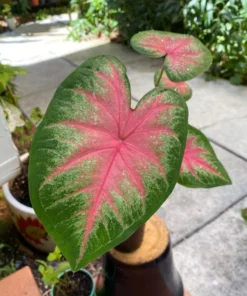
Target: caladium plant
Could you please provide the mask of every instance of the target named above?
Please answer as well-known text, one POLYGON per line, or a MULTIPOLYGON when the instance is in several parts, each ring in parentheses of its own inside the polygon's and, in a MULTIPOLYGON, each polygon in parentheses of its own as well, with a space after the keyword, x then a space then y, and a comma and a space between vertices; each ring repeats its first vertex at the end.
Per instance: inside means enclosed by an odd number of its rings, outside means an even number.
POLYGON ((159 208, 171 193, 177 182, 189 187, 211 187, 230 184, 230 180, 224 168, 217 158, 206 137, 198 130, 188 125, 188 114, 186 100, 192 95, 188 85, 183 81, 192 78, 206 70, 210 64, 211 58, 207 49, 194 37, 154 31, 147 31, 135 35, 131 41, 132 46, 143 54, 153 57, 163 57, 164 61, 162 67, 155 76, 155 87, 142 98, 135 109, 130 108, 131 97, 130 88, 125 66, 116 58, 111 56, 97 56, 86 61, 64 80, 57 90, 34 137, 30 154, 29 187, 32 204, 37 215, 72 266, 75 271, 126 239, 159 208))

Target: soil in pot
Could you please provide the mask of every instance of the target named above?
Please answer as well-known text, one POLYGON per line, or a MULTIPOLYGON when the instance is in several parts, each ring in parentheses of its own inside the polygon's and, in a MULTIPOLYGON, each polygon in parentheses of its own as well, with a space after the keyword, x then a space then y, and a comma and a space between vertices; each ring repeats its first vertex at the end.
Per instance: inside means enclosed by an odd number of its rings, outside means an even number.
MULTIPOLYGON (((9 274, 5 273, 4 267, 8 267, 7 272, 12 268, 14 272, 14 270, 18 270, 27 265, 31 268, 32 272, 41 292, 41 295, 50 295, 48 291, 50 291, 51 287, 45 284, 42 279, 42 276, 38 269, 40 264, 37 261, 37 259, 45 261, 47 256, 47 254, 40 252, 29 246, 21 236, 14 226, 10 217, 11 214, 7 213, 8 209, 5 201, 2 201, 2 206, 0 202, 1 207, 6 209, 6 214, 4 210, 4 215, 2 215, 2 211, 0 209, 0 247, 2 244, 2 248, 0 248, 0 279, 9 274)), ((103 265, 103 259, 102 257, 90 263, 84 268, 89 271, 94 278, 104 274, 103 265)), ((54 261, 54 266, 57 266, 58 262, 54 261)), ((0 290, 0 295, 2 295, 0 290)))
POLYGON ((82 272, 78 272, 74 273, 72 271, 65 273, 61 278, 59 282, 55 287, 54 296, 84 296, 90 296, 92 292, 93 284, 92 285, 92 280, 86 273, 82 272))
POLYGON ((22 164, 22 170, 20 175, 16 178, 15 179, 11 187, 10 186, 10 190, 13 196, 21 203, 26 206, 31 207, 32 207, 30 200, 28 189, 28 161, 22 164))

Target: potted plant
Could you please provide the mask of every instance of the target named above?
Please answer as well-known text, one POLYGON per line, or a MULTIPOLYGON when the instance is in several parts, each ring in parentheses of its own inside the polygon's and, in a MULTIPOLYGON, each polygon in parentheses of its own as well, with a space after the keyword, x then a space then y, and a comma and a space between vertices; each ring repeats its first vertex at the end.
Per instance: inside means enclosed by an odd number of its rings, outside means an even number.
POLYGON ((47 259, 48 263, 45 261, 37 260, 40 264, 38 269, 42 275, 43 283, 51 287, 52 288, 46 292, 50 292, 51 296, 77 295, 80 296, 82 295, 87 296, 94 296, 96 288, 95 284, 95 280, 92 275, 89 271, 85 269, 81 269, 75 273, 71 271, 69 263, 66 261, 64 261, 60 250, 56 247, 54 251, 48 255, 47 259))
POLYGON ((14 142, 16 145, 21 155, 22 165, 22 174, 8 184, 3 185, 3 193, 8 204, 13 221, 19 231, 28 242, 39 250, 48 252, 54 250, 54 244, 48 235, 42 224, 39 221, 32 207, 29 199, 27 178, 29 150, 32 136, 36 128, 35 126, 40 120, 42 116, 39 108, 34 108, 30 119, 23 113, 18 104, 18 97, 15 93, 15 86, 12 81, 17 75, 26 73, 26 71, 19 67, 14 67, 0 63, 0 106, 3 110, 14 142))
MULTIPOLYGON (((77 271, 89 262, 122 243, 140 228, 159 208, 172 192, 177 182, 185 186, 196 188, 200 187, 207 188, 231 184, 228 174, 218 159, 206 137, 196 128, 188 125, 188 109, 185 99, 189 99, 191 90, 185 82, 207 70, 211 63, 210 53, 198 40, 191 36, 155 31, 145 31, 134 36, 131 41, 132 48, 149 57, 163 59, 161 68, 155 76, 155 87, 142 98, 135 109, 131 109, 130 104, 131 99, 130 88, 125 66, 116 58, 111 56, 97 56, 86 61, 64 80, 57 90, 42 121, 38 127, 33 139, 30 156, 29 177, 29 190, 33 207, 39 218, 70 264, 73 271, 77 271)), ((156 261, 166 254, 169 247, 169 237, 163 227, 162 237, 167 236, 167 242, 161 249, 156 261)), ((164 289, 169 288, 169 283, 154 295, 171 295, 164 289)), ((161 229, 163 224, 158 220, 146 224, 145 229, 150 224, 161 225, 154 229, 161 229)), ((114 249, 110 254, 123 264, 123 261, 114 249)), ((129 291, 128 295, 139 295, 140 287, 135 287, 135 293, 129 291)), ((175 296, 180 296, 183 290, 178 288, 175 296)), ((164 274, 158 272, 157 277, 164 278, 164 274)), ((142 280, 142 285, 147 286, 147 282, 142 280)), ((115 290, 112 295, 118 295, 115 290)), ((158 243, 163 243, 161 238, 158 243)))
POLYGON ((31 0, 31 5, 32 7, 36 7, 40 5, 40 0, 31 0))
POLYGON ((15 19, 12 14, 11 5, 9 4, 3 4, 3 9, 2 11, 5 16, 6 24, 7 22, 8 27, 11 31, 15 29, 16 27, 15 19))
POLYGON ((57 284, 52 287, 52 290, 51 295, 54 296, 73 295, 77 296, 75 295, 82 296, 80 295, 91 296, 95 296, 95 287, 93 279, 91 275, 88 271, 84 269, 80 269, 80 270, 74 273, 71 269, 69 269, 59 275, 59 280, 57 284))

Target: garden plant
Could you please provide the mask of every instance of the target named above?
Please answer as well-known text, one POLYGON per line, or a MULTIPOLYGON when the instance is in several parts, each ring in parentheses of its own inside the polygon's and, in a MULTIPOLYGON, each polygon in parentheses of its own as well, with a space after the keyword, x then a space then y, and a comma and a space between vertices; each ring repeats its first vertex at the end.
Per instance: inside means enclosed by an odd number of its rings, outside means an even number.
POLYGON ((81 270, 77 273, 72 273, 68 262, 64 260, 61 252, 57 246, 54 251, 48 254, 46 261, 42 260, 35 260, 40 264, 38 269, 42 276, 42 280, 44 284, 52 288, 46 291, 51 292, 51 296, 58 295, 66 296, 67 295, 81 295, 91 295, 92 291, 94 292, 95 288, 94 280, 98 277, 94 268, 92 271, 92 266, 87 266, 86 269, 81 270))
POLYGON ((12 81, 17 75, 26 74, 26 72, 24 68, 7 65, 0 63, 0 105, 4 111, 10 132, 14 132, 17 127, 24 126, 25 123, 21 113, 21 111, 18 105, 18 97, 15 93, 15 86, 12 81))
POLYGON ((42 121, 39 125, 34 136, 30 153, 29 174, 29 191, 33 208, 48 232, 71 265, 72 270, 76 271, 88 263, 124 241, 154 214, 171 194, 177 182, 184 186, 196 188, 208 188, 230 184, 230 179, 225 169, 218 159, 205 135, 194 127, 188 124, 188 108, 186 102, 191 96, 192 91, 185 81, 190 80, 208 69, 211 63, 211 54, 199 40, 191 36, 159 31, 145 31, 132 36, 131 45, 137 52, 152 58, 161 58, 161 68, 155 73, 155 87, 142 98, 135 109, 130 108, 131 96, 130 85, 124 65, 114 56, 99 56, 88 59, 64 80, 57 90, 42 121))
POLYGON ((165 1, 161 0, 155 0, 151 1, 147 0, 138 0, 134 1, 130 0, 104 0, 108 5, 109 11, 113 11, 112 16, 113 20, 117 22, 116 26, 123 41, 129 42, 132 36, 137 33, 141 31, 154 29, 157 30, 170 31, 182 33, 183 29, 183 8, 187 1, 183 0, 169 0, 165 1))
POLYGON ((26 74, 26 69, 19 67, 15 67, 8 65, 0 63, 0 107, 2 107, 4 113, 7 121, 9 130, 12 134, 13 139, 18 149, 20 154, 29 151, 33 133, 35 129, 35 125, 40 121, 42 117, 41 110, 37 107, 32 109, 30 119, 21 109, 19 103, 19 98, 16 92, 16 87, 13 81, 17 75, 21 75, 26 74))
POLYGON ((39 262, 40 264, 38 269, 42 276, 43 282, 48 285, 51 286, 56 284, 59 280, 59 275, 63 272, 70 268, 70 267, 67 261, 61 261, 62 254, 61 254, 60 250, 56 247, 54 251, 54 252, 48 254, 47 260, 49 263, 58 262, 55 266, 52 265, 43 260, 37 260, 38 264, 39 262))
MULTIPOLYGON (((15 225, 23 237, 39 247, 44 245, 40 244, 40 240, 43 236, 47 240, 47 236, 43 227, 37 219, 31 205, 28 192, 28 180, 27 176, 28 170, 28 154, 34 132, 35 132, 36 126, 42 117, 41 111, 38 107, 33 109, 32 109, 30 117, 23 112, 19 104, 19 98, 16 92, 16 87, 13 80, 17 75, 26 73, 25 69, 3 64, 0 63, 0 107, 3 111, 8 125, 9 130, 11 133, 13 141, 17 148, 20 156, 21 174, 2 187, 4 196, 10 209, 10 214, 15 225), (33 231, 29 231, 31 226, 33 231)), ((49 247, 46 251, 50 251, 49 247)), ((52 247, 54 248, 54 243, 52 247)))
POLYGON ((220 77, 228 79, 235 84, 246 84, 247 80, 247 2, 244 0, 219 0, 215 1, 195 0, 190 0, 184 7, 183 11, 184 17, 184 31, 197 37, 201 41, 209 48, 213 57, 213 62, 208 72, 212 77, 220 77))
POLYGON ((103 0, 93 0, 87 1, 75 0, 71 0, 70 3, 71 10, 78 11, 78 19, 71 22, 71 30, 68 36, 71 40, 78 41, 85 40, 93 36, 97 36, 99 37, 103 34, 108 36, 113 32, 117 25, 117 21, 113 17, 117 10, 115 9, 109 9, 107 1, 103 0))

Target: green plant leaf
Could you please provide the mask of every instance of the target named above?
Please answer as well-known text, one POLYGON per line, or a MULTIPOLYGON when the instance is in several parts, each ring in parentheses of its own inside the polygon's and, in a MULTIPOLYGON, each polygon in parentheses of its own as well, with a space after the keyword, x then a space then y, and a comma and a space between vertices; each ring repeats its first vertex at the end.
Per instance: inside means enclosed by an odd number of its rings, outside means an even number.
POLYGON ((242 83, 242 77, 240 75, 236 74, 234 76, 230 77, 230 80, 232 84, 239 85, 242 83))
POLYGON ((43 276, 45 273, 45 266, 43 265, 39 265, 38 270, 43 276))
POLYGON ((164 69, 170 79, 170 80, 179 82, 189 80, 197 76, 207 70, 211 64, 212 60, 209 50, 197 39, 192 36, 160 31, 145 31, 134 35, 131 39, 131 46, 138 52, 149 57, 158 58, 165 57, 164 69))
POLYGON ((56 270, 57 276, 63 272, 64 272, 69 269, 71 268, 69 262, 65 261, 64 262, 60 262, 57 267, 56 270))
POLYGON ((8 276, 16 271, 16 269, 12 259, 10 263, 8 265, 2 266, 0 268, 0 280, 8 276))
POLYGON ((36 107, 31 110, 30 120, 35 124, 39 123, 42 120, 43 116, 41 109, 38 107, 36 107))
POLYGON ((244 220, 247 222, 247 208, 243 209, 241 213, 244 220))
POLYGON ((186 146, 182 163, 180 171, 179 183, 187 187, 202 188, 208 188, 231 184, 231 180, 222 164, 218 159, 213 149, 208 140, 202 132, 191 126, 189 126, 188 131, 186 146))
POLYGON ((241 0, 242 5, 245 12, 247 13, 247 0, 241 0))
POLYGON ((59 248, 56 246, 55 250, 53 250, 55 251, 48 254, 47 261, 53 261, 60 260, 60 259, 62 256, 62 254, 59 248))
POLYGON ((125 66, 117 59, 109 56, 99 56, 88 60, 78 67, 58 88, 44 118, 38 127, 32 143, 29 170, 29 190, 33 207, 39 218, 75 271, 126 239, 159 208, 173 190, 178 177, 187 134, 187 105, 177 93, 161 88, 155 88, 143 97, 135 110, 130 108, 131 95, 125 66))
MULTIPOLYGON (((186 101, 190 99, 192 95, 192 90, 189 85, 185 82, 175 82, 170 80, 166 73, 163 73, 158 86, 159 86, 174 90, 175 91, 182 97, 186 100, 186 101)), ((154 77, 155 86, 156 85, 159 79, 161 72, 161 70, 157 70, 154 77)))
POLYGON ((4 82, 3 81, 6 83, 13 79, 16 75, 22 74, 26 74, 27 72, 24 68, 18 67, 14 67, 9 65, 1 64, 0 62, 0 82, 4 82))
POLYGON ((9 76, 8 73, 4 72, 2 74, 0 71, 0 94, 5 90, 8 83, 12 78, 12 76, 9 76))

